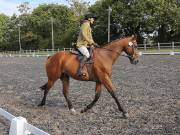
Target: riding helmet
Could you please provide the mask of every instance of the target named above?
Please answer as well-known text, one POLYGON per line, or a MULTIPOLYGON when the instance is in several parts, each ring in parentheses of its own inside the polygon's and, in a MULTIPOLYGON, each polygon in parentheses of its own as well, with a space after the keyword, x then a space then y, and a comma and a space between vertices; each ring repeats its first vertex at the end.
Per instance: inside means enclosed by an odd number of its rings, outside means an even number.
POLYGON ((97 18, 96 14, 92 13, 89 13, 85 14, 85 15, 84 19, 87 20, 90 18, 92 18, 97 19, 97 18))

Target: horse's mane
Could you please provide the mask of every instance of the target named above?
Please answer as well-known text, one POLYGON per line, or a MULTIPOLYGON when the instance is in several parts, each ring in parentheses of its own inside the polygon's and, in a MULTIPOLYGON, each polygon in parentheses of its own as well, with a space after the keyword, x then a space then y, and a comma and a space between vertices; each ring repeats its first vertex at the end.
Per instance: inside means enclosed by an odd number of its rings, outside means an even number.
POLYGON ((122 40, 126 38, 130 38, 132 36, 128 36, 126 37, 122 37, 114 40, 105 44, 101 46, 101 48, 105 47, 111 44, 120 40, 122 40))

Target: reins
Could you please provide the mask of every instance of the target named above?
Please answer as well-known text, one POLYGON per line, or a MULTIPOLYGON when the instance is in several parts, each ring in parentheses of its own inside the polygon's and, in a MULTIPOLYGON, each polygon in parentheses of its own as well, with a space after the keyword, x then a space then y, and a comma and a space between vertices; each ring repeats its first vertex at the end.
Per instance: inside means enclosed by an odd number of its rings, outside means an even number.
POLYGON ((112 50, 113 49, 109 49, 107 48, 103 47, 100 49, 103 49, 117 53, 118 55, 122 54, 120 52, 112 50))
POLYGON ((119 55, 126 57, 131 58, 132 58, 132 57, 126 54, 123 54, 121 55, 121 53, 117 51, 114 51, 114 50, 103 47, 100 49, 105 49, 105 50, 114 52, 118 54, 119 55))

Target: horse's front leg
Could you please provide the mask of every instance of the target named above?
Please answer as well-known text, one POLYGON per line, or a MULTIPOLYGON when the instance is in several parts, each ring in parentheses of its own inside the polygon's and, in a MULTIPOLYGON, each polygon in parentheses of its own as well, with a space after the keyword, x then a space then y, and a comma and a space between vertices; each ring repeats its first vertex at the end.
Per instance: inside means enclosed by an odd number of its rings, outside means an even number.
POLYGON ((75 113, 75 109, 73 108, 72 103, 69 97, 69 76, 64 74, 63 74, 60 79, 61 79, 63 86, 63 94, 66 100, 69 110, 73 113, 75 113))
POLYGON ((121 111, 123 113, 123 117, 126 117, 124 118, 128 117, 128 115, 126 111, 124 110, 119 101, 115 92, 114 93, 115 87, 114 88, 113 84, 109 76, 107 75, 106 74, 104 78, 102 78, 102 81, 104 85, 110 94, 114 99, 118 107, 119 111, 121 111))
POLYGON ((98 82, 96 82, 95 95, 95 96, 94 100, 81 111, 81 113, 83 113, 92 108, 94 105, 98 100, 100 96, 101 92, 101 88, 102 84, 98 82))

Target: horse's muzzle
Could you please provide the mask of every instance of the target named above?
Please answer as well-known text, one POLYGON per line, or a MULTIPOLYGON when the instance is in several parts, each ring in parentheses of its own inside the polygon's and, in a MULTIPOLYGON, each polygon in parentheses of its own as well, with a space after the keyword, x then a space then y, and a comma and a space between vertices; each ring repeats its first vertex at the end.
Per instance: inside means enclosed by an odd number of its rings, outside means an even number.
POLYGON ((131 59, 130 57, 130 62, 131 64, 135 64, 135 65, 140 61, 137 59, 131 59))

